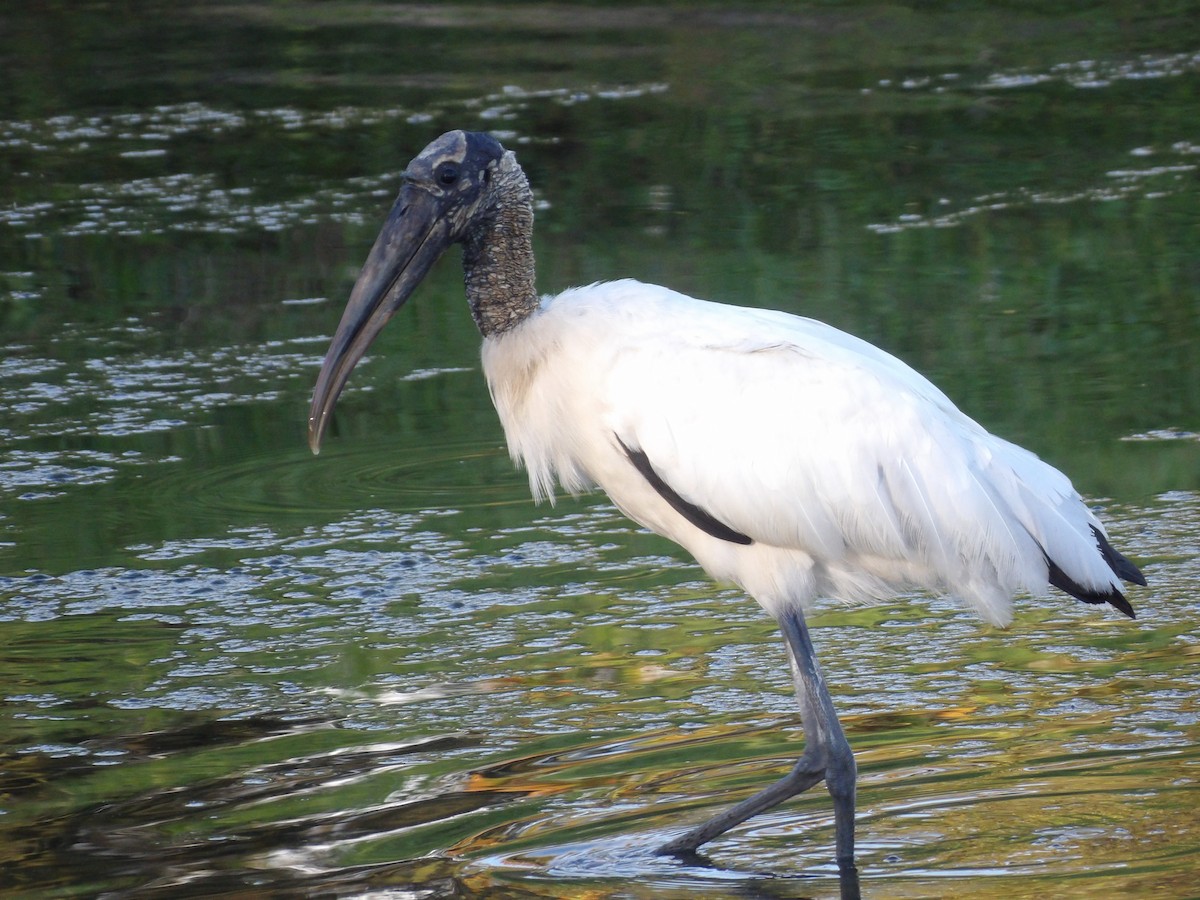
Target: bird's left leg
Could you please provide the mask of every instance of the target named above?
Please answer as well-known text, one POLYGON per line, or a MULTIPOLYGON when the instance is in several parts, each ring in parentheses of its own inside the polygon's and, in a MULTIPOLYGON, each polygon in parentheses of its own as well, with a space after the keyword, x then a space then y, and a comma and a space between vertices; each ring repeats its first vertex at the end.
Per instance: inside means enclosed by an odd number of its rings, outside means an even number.
POLYGON ((685 855, 733 827, 824 780, 834 801, 836 848, 837 861, 844 880, 857 880, 854 858, 854 823, 856 766, 850 746, 842 730, 818 664, 802 611, 797 607, 782 612, 778 620, 786 642, 801 715, 806 744, 804 753, 789 773, 777 782, 660 848, 659 853, 669 855, 685 855))

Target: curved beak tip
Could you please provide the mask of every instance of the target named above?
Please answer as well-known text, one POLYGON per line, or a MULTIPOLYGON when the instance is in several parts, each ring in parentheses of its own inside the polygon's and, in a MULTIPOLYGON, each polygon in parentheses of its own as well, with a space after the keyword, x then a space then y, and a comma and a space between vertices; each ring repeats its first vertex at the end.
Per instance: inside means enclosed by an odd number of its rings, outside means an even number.
POLYGON ((323 436, 338 398, 352 370, 389 319, 406 301, 416 286, 453 240, 449 221, 444 219, 438 201, 428 192, 404 186, 370 251, 348 300, 321 367, 311 403, 308 424, 308 445, 314 455, 319 454, 323 436))

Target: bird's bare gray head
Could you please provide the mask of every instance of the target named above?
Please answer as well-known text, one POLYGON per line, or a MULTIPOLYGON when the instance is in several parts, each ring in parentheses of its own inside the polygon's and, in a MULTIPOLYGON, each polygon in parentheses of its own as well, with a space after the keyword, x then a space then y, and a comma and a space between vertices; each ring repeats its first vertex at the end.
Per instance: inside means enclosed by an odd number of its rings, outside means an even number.
POLYGON ((411 161, 404 172, 401 189, 354 286, 320 372, 310 409, 309 445, 317 453, 331 412, 352 370, 392 315, 403 305, 440 256, 453 244, 461 242, 468 298, 477 326, 485 336, 506 331, 531 313, 538 302, 533 288, 532 225, 532 193, 514 154, 486 133, 454 131, 439 136, 411 161))
POLYGON ((486 210, 491 196, 490 186, 500 163, 506 155, 515 160, 493 137, 484 133, 453 131, 444 134, 432 142, 413 159, 402 174, 403 184, 401 193, 418 191, 436 201, 435 219, 448 229, 452 242, 461 238, 481 210, 486 210))

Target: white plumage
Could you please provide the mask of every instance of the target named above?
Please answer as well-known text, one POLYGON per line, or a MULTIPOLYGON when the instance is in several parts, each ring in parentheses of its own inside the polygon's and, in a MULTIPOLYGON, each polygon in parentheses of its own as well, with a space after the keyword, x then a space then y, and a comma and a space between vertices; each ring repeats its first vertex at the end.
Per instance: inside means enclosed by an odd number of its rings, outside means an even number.
POLYGON ((777 619, 785 639, 805 732, 805 752, 784 778, 660 847, 662 853, 687 854, 742 821, 823 780, 831 793, 843 900, 860 896, 854 857, 855 762, 820 673, 802 610, 821 595, 855 603, 918 587, 960 598, 995 625, 1009 623, 1015 593, 1045 594, 1053 585, 1088 603, 1108 603, 1132 617, 1120 581, 1146 582, 1135 566, 1117 552, 1066 477, 1027 451, 986 432, 921 375, 880 349, 819 322, 779 312, 714 304, 630 280, 594 285, 539 299, 534 287, 532 192, 514 156, 488 135, 450 131, 410 162, 404 185, 355 285, 321 370, 310 411, 309 444, 317 451, 336 400, 356 361, 450 243, 461 243, 469 306, 483 337, 483 368, 514 459, 527 468, 534 497, 552 500, 557 486, 575 494, 598 486, 631 519, 685 547, 713 577, 740 585, 777 619))
POLYGON ((775 615, 779 605, 826 597, 862 602, 918 587, 958 597, 995 625, 1009 623, 1014 592, 1048 593, 1047 555, 1076 583, 1105 593, 1121 586, 1097 549, 1090 528, 1102 529, 1064 475, 1022 448, 994 436, 963 414, 922 375, 874 346, 816 321, 775 311, 741 308, 696 300, 664 288, 628 280, 571 289, 549 298, 518 328, 484 338, 482 363, 513 457, 527 468, 535 498, 552 498, 556 482, 572 494, 599 486, 628 517, 686 547, 713 578, 737 584, 775 615), (752 541, 749 545, 720 540, 683 518, 630 464, 622 445, 643 451, 661 477, 681 496, 752 541))

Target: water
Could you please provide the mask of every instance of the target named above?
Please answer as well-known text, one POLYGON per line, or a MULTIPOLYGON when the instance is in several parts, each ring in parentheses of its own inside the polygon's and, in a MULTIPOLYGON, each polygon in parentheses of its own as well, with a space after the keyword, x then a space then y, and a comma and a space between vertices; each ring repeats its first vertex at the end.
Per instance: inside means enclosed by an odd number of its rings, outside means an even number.
POLYGON ((837 896, 829 800, 819 789, 747 823, 688 864, 651 856, 653 846, 786 770, 802 741, 777 633, 752 603, 712 583, 673 546, 636 529, 597 496, 535 508, 508 457, 477 366, 477 341, 452 259, 438 268, 356 372, 319 459, 304 447, 307 401, 329 334, 408 158, 447 127, 488 128, 517 149, 536 189, 542 289, 631 275, 703 296, 812 314, 883 345, 925 371, 973 416, 1068 470, 1152 583, 1132 593, 1136 622, 1061 599, 1022 603, 1011 630, 991 629, 949 603, 913 597, 866 609, 818 608, 813 633, 860 768, 860 863, 866 897, 1196 897, 1199 661, 1192 609, 1200 571, 1200 291, 1196 267, 1200 32, 1168 8, 1040 15, 1007 9, 767 8, 411 7, 332 4, 155 7, 134 18, 99 7, 4 12, 0 40, 9 87, 0 100, 0 713, 0 885, 6 896, 837 896))

